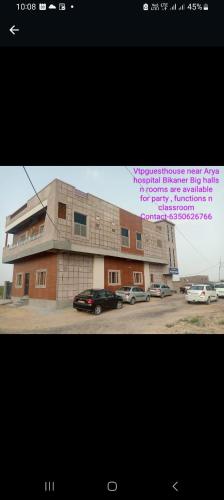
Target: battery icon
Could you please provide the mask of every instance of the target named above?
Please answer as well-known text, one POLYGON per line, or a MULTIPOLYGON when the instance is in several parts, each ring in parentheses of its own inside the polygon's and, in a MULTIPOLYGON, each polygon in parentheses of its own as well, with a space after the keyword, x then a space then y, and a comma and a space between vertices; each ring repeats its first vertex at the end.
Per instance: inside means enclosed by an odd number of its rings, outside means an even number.
POLYGON ((204 10, 208 10, 208 4, 204 4, 203 7, 204 10))

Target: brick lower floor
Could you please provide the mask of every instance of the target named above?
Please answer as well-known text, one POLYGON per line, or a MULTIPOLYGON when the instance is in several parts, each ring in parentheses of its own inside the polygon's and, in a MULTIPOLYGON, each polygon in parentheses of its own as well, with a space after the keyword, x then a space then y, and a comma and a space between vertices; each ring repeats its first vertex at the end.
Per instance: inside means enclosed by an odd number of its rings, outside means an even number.
POLYGON ((170 285, 172 282, 172 277, 165 274, 167 266, 161 264, 144 262, 139 260, 73 253, 64 253, 48 253, 27 258, 14 264, 12 293, 12 297, 16 299, 23 297, 25 295, 38 304, 40 300, 53 303, 54 302, 57 306, 71 304, 74 296, 87 288, 106 288, 114 291, 121 286, 128 285, 138 285, 145 289, 153 282, 162 282, 170 285), (44 283, 40 284, 40 273, 44 273, 44 283))

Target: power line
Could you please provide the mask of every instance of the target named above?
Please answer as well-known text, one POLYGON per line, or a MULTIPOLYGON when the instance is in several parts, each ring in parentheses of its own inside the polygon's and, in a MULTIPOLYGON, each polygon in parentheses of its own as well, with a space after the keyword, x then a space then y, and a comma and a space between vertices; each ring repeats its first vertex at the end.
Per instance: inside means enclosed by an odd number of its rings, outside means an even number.
POLYGON ((198 254, 199 256, 204 258, 209 264, 211 262, 195 247, 194 246, 182 232, 178 227, 177 225, 176 228, 177 230, 183 237, 191 246, 198 254))
POLYGON ((56 229, 56 231, 57 231, 59 235, 60 233, 60 232, 56 225, 50 216, 47 211, 47 208, 43 205, 42 201, 39 196, 38 193, 35 188, 27 171, 25 167, 26 166, 22 166, 23 170, 24 170, 27 177, 37 197, 43 207, 46 211, 46 215, 47 215, 49 219, 56 229))
MULTIPOLYGON (((199 275, 207 271, 209 271, 209 270, 219 266, 219 262, 218 264, 216 264, 200 271, 195 273, 195 275, 199 275)), ((190 277, 190 275, 183 275, 185 276, 181 276, 181 278, 190 277)))
POLYGON ((134 179, 134 176, 130 170, 129 170, 127 166, 124 166, 126 169, 130 174, 134 179))

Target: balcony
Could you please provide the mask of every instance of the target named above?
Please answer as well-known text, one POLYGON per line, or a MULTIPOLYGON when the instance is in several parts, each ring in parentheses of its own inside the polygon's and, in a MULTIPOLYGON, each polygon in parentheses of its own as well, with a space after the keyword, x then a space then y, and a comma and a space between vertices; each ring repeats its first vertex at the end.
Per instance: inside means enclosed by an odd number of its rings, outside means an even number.
MULTIPOLYGON (((41 232, 20 240, 10 245, 6 245, 3 249, 3 254, 2 259, 3 263, 13 263, 14 261, 33 254, 42 251, 41 247, 43 247, 48 240, 46 231, 41 231, 41 232)), ((43 248, 44 252, 45 248, 43 248)))
POLYGON ((9 245, 6 247, 4 248, 7 248, 9 250, 23 246, 27 244, 27 242, 30 242, 34 240, 38 239, 43 235, 44 231, 40 232, 42 233, 38 233, 32 236, 29 236, 29 237, 22 240, 17 241, 15 244, 9 245))

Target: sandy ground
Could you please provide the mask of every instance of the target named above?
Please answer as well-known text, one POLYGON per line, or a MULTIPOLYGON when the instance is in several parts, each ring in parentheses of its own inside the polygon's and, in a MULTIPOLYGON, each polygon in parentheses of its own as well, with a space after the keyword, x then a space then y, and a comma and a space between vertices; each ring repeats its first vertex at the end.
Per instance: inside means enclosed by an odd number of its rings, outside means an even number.
POLYGON ((224 299, 219 299, 218 303, 211 303, 210 305, 200 304, 187 304, 183 295, 175 295, 164 299, 152 298, 149 303, 138 303, 133 306, 125 304, 122 310, 113 310, 107 311, 98 316, 84 312, 78 312, 75 310, 68 308, 62 310, 50 311, 44 309, 27 306, 16 308, 6 305, 0 307, 0 333, 75 333, 90 334, 98 333, 102 334, 110 333, 114 334, 121 333, 125 334, 142 333, 170 333, 174 334, 181 333, 185 334, 196 333, 224 333, 224 299))

